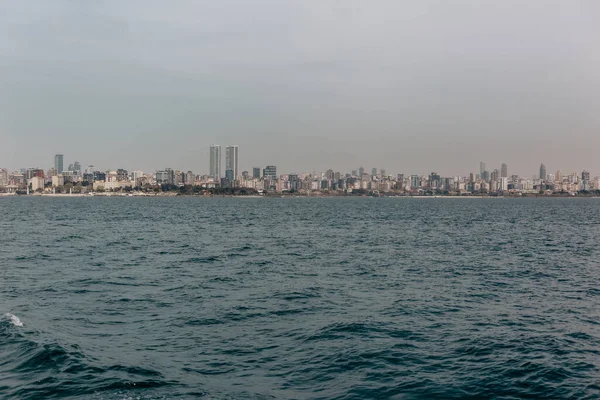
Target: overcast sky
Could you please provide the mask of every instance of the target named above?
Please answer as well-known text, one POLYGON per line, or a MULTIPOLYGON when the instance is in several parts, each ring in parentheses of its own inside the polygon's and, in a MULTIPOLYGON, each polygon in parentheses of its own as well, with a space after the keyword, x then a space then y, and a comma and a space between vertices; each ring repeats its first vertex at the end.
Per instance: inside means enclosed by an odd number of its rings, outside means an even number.
POLYGON ((121 167, 149 171, 169 167, 207 174, 210 143, 240 145, 240 170, 273 163, 282 172, 306 172, 332 169, 347 172, 360 166, 383 168, 392 173, 428 173, 434 171, 447 175, 463 175, 479 169, 479 161, 485 161, 491 171, 505 161, 511 174, 536 175, 543 160, 551 174, 558 169, 568 172, 586 169, 600 175, 600 1, 503 0, 488 1, 316 0, 130 0, 126 1, 0 0, 0 168, 51 167, 54 153, 65 153, 65 166, 76 160, 104 169, 121 167))

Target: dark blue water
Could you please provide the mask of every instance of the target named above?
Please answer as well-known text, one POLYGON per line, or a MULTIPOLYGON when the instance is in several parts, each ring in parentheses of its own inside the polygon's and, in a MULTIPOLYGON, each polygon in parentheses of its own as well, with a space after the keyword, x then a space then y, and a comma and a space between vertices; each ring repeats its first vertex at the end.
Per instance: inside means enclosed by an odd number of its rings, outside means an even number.
POLYGON ((582 398, 600 398, 600 199, 408 199, 62 198, 0 198, 1 272, 0 314, 13 313, 24 326, 4 315, 0 321, 0 397, 23 399, 62 398, 118 399, 221 398, 285 399, 582 398))

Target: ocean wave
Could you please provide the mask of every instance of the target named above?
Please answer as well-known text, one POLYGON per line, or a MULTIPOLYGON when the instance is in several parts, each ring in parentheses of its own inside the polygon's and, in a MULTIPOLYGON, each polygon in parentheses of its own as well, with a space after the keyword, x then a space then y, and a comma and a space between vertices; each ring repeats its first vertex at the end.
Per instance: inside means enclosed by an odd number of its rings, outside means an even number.
POLYGON ((12 325, 19 327, 23 327, 23 324, 19 318, 15 315, 11 313, 7 313, 6 312, 5 317, 12 325))

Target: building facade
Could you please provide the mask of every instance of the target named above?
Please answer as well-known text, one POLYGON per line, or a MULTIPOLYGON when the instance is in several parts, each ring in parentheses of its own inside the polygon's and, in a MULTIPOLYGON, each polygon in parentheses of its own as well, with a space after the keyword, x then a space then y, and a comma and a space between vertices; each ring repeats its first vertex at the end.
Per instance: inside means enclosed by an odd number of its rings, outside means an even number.
POLYGON ((239 147, 236 145, 232 146, 226 146, 226 176, 229 175, 227 179, 234 180, 239 176, 238 163, 239 147))
POLYGON ((276 166, 266 166, 264 170, 263 171, 263 178, 266 179, 271 180, 275 180, 277 177, 276 166))
POLYGON ((64 170, 64 164, 63 166, 64 160, 64 156, 61 154, 56 154, 55 157, 54 167, 56 171, 57 174, 61 174, 64 170))
POLYGON ((209 174, 212 179, 216 181, 220 181, 221 175, 221 149, 220 145, 211 145, 210 148, 210 170, 209 174))

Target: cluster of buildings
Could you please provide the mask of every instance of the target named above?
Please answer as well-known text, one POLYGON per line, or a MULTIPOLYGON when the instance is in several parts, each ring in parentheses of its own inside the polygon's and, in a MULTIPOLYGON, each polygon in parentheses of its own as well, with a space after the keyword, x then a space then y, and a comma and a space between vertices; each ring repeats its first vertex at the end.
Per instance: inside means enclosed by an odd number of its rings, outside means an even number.
POLYGON ((529 178, 509 174, 507 164, 502 164, 499 169, 489 170, 484 162, 480 163, 479 173, 472 173, 467 176, 442 176, 435 172, 425 175, 388 174, 385 169, 374 168, 368 172, 362 167, 347 173, 338 172, 331 169, 320 173, 296 173, 278 174, 276 166, 255 167, 250 171, 239 171, 239 146, 225 146, 225 161, 223 169, 221 145, 211 145, 209 152, 209 174, 198 175, 190 171, 183 171, 167 168, 150 173, 121 169, 100 171, 91 164, 84 168, 76 161, 64 168, 64 156, 58 153, 54 158, 54 166, 46 171, 39 168, 29 168, 11 172, 0 168, 0 192, 14 193, 27 191, 41 193, 139 191, 174 191, 186 186, 199 187, 205 189, 232 188, 247 188, 263 193, 329 194, 368 193, 403 195, 519 195, 531 193, 540 194, 575 194, 583 192, 600 191, 600 177, 591 178, 588 171, 564 173, 560 170, 553 174, 549 174, 544 164, 540 165, 539 174, 529 178))

